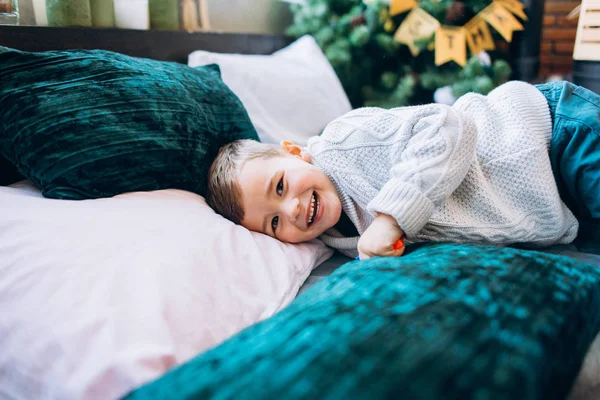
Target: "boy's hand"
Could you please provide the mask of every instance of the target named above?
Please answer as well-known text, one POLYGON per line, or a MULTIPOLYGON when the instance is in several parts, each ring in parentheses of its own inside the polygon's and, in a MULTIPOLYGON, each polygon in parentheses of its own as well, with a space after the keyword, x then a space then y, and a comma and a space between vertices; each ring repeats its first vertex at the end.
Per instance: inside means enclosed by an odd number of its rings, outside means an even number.
POLYGON ((361 260, 367 259, 376 256, 398 256, 402 255, 404 251, 404 247, 394 248, 395 243, 405 235, 394 218, 386 214, 379 214, 375 219, 372 224, 368 227, 360 238, 358 244, 358 248, 359 256, 361 260))

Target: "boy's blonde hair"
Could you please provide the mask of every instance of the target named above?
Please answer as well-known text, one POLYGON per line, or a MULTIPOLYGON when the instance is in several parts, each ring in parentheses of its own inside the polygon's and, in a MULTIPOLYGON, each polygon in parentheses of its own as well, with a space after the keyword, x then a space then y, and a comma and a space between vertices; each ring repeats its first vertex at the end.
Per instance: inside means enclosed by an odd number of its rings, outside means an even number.
POLYGON ((241 224, 245 214, 242 205, 242 192, 238 181, 241 170, 247 161, 259 158, 269 158, 279 156, 284 156, 286 153, 277 145, 261 143, 254 140, 243 139, 234 141, 223 146, 219 151, 209 171, 207 202, 211 208, 221 215, 237 224, 241 224))

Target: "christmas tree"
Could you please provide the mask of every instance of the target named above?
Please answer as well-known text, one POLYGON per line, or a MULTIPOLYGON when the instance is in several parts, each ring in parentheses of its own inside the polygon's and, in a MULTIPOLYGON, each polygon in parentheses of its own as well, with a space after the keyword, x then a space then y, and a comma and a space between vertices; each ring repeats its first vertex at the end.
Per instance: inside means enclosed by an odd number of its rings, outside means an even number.
MULTIPOLYGON (((435 34, 411 42, 412 50, 393 37, 409 12, 390 15, 390 0, 306 0, 302 3, 290 5, 295 20, 287 32, 295 38, 308 34, 314 37, 334 68, 354 107, 367 106, 377 106, 386 108, 433 102, 436 90, 436 100, 445 102, 471 91, 485 94, 509 78, 511 71, 506 58, 508 54, 497 51, 492 51, 470 54, 464 68, 454 62, 448 62, 436 67, 434 50, 435 34), (447 100, 440 100, 445 93, 447 100), (416 48, 419 54, 414 54, 416 48)), ((421 0, 413 3, 446 26, 462 26, 493 2, 486 0, 421 0)), ((501 40, 495 31, 494 40, 501 40)))

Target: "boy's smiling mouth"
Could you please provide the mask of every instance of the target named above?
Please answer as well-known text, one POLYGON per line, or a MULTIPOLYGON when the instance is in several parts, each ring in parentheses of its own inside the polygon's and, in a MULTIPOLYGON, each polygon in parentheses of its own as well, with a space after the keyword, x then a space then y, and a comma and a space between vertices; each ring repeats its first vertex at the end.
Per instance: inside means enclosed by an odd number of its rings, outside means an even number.
POLYGON ((320 203, 319 198, 316 192, 313 192, 311 199, 310 205, 307 210, 307 227, 310 227, 312 223, 316 220, 316 217, 318 214, 320 203))

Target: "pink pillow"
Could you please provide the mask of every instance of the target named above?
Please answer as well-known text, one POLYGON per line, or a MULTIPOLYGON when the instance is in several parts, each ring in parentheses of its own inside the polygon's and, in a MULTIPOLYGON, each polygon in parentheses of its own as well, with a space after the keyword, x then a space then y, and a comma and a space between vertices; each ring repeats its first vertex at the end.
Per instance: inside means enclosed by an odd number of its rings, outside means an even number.
POLYGON ((106 199, 75 201, 45 199, 30 185, 22 184, 18 187, 0 187, 0 300, 2 316, 0 320, 0 384, 2 394, 12 398, 108 399, 120 397, 136 387, 158 377, 174 366, 221 342, 246 327, 272 315, 293 300, 299 288, 314 267, 333 253, 318 241, 306 244, 290 245, 235 225, 213 212, 199 195, 179 190, 133 193, 106 199))

